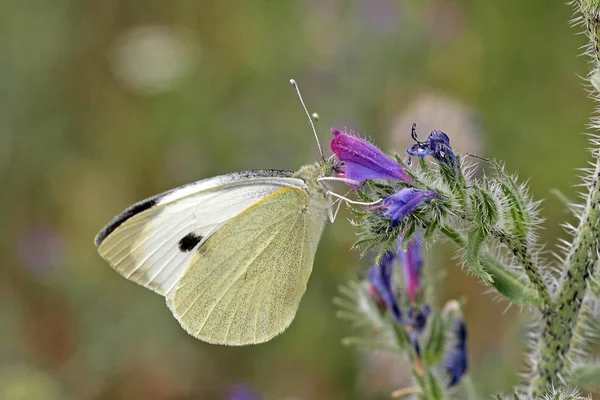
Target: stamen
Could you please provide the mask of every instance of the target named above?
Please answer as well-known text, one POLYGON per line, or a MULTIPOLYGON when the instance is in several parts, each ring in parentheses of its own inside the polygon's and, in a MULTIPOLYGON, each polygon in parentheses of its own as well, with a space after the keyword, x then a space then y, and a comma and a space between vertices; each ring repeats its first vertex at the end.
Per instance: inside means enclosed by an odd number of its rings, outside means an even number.
POLYGON ((416 128, 417 124, 415 123, 413 123, 411 129, 411 136, 414 141, 419 144, 422 144, 426 142, 422 142, 417 139, 417 135, 416 128))
POLYGON ((340 199, 344 201, 349 204, 361 205, 368 206, 375 205, 381 203, 384 199, 380 199, 376 201, 372 202, 365 202, 355 201, 338 194, 331 191, 327 191, 326 195, 331 195, 340 199))
POLYGON ((492 162, 492 160, 488 158, 486 158, 470 153, 466 153, 466 156, 468 156, 484 161, 488 162, 492 162))

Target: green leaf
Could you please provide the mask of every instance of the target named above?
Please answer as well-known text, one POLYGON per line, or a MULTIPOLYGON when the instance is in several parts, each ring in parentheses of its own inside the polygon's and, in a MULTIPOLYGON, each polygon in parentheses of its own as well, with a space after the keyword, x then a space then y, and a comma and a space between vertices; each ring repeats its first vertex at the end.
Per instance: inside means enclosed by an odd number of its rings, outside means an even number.
POLYGON ((355 311, 356 309, 356 304, 353 302, 349 300, 339 297, 334 297, 332 303, 333 301, 333 304, 340 308, 345 310, 346 311, 355 311))
POLYGON ((526 206, 527 202, 523 197, 521 190, 513 177, 508 174, 500 164, 494 161, 494 165, 498 176, 498 182, 503 193, 506 198, 506 203, 507 207, 504 211, 505 220, 511 224, 511 233, 516 237, 520 239, 525 238, 531 225, 531 220, 526 206))
MULTIPOLYGON (((516 274, 510 271, 493 255, 484 249, 480 257, 480 261, 483 265, 486 271, 492 276, 493 280, 491 283, 499 292, 511 301, 519 304, 538 305, 538 301, 534 291, 523 283, 516 274)), ((457 245, 463 248, 467 248, 467 242, 462 234, 455 230, 446 226, 442 226, 440 230, 457 245)))
POLYGON ((518 239, 523 240, 527 235, 529 228, 529 219, 520 198, 519 194, 514 192, 511 188, 503 182, 501 182, 500 186, 506 198, 506 208, 504 211, 504 216, 510 227, 511 227, 510 232, 518 239))
POLYGON ((453 193, 456 191, 460 191, 460 187, 457 184, 456 174, 453 168, 448 166, 444 163, 439 163, 439 173, 442 179, 447 186, 451 189, 453 193))
POLYGON ((425 230, 424 235, 425 242, 426 241, 430 241, 433 237, 436 232, 439 225, 439 221, 437 219, 433 219, 429 224, 425 230))
POLYGON ((491 285, 501 294, 513 303, 533 305, 537 304, 537 297, 534 290, 530 288, 518 278, 516 274, 510 271, 495 258, 488 253, 482 255, 481 259, 486 270, 492 278, 491 285))
POLYGON ((432 373, 428 373, 427 380, 427 387, 428 399, 433 400, 442 400, 445 398, 444 387, 432 373))
POLYGON ((430 327, 428 340, 423 350, 423 359, 427 365, 435 365, 441 360, 444 354, 446 338, 445 325, 440 313, 438 311, 431 314, 429 325, 430 327))
POLYGON ((493 226, 497 222, 498 218, 498 208, 496 203, 493 198, 489 193, 481 189, 477 191, 476 198, 478 202, 475 212, 478 214, 478 218, 484 226, 493 226))
POLYGON ((467 265, 472 272, 483 279, 487 283, 491 283, 493 280, 492 276, 486 271, 480 261, 480 254, 482 251, 486 237, 485 231, 480 227, 475 227, 469 232, 468 237, 466 257, 467 265))
POLYGON ((373 202, 374 200, 363 191, 361 190, 357 190, 356 193, 357 196, 360 201, 367 202, 373 202))
POLYGON ((402 241, 400 245, 400 249, 406 252, 408 243, 414 234, 416 230, 416 225, 412 220, 411 222, 408 226, 406 231, 403 237, 402 241))
POLYGON ((419 157, 416 158, 418 158, 419 170, 426 178, 431 178, 433 177, 432 170, 428 162, 427 162, 423 159, 419 157))
POLYGON ((396 341, 396 344, 401 348, 405 350, 408 349, 412 349, 412 344, 409 336, 405 329, 398 324, 393 320, 393 317, 389 316, 389 320, 391 324, 396 341))
POLYGON ((365 316, 356 312, 346 311, 342 310, 338 310, 335 314, 337 318, 346 320, 362 324, 366 324, 370 322, 369 320, 365 318, 365 316))

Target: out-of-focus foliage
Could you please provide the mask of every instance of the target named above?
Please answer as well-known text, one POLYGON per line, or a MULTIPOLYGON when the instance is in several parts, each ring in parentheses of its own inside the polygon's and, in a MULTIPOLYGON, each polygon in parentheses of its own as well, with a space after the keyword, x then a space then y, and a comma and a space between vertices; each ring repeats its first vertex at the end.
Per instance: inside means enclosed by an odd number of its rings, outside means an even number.
MULTIPOLYGON (((287 79, 296 78, 311 110, 320 112, 322 140, 329 140, 325 127, 353 128, 374 136, 383 147, 403 144, 414 121, 423 129, 444 129, 459 152, 474 151, 506 161, 507 168, 530 180, 535 198, 547 197, 553 187, 571 196, 575 168, 584 166, 586 139, 580 135, 592 108, 576 76, 587 71, 584 60, 575 56, 581 43, 568 26, 571 9, 559 2, 509 0, 494 2, 446 0, 165 1, 4 1, 0 4, 0 250, 4 260, 0 273, 0 393, 24 399, 222 399, 233 385, 248 384, 266 399, 343 399, 384 398, 407 381, 407 367, 382 354, 357 357, 339 342, 349 329, 334 317, 332 301, 337 285, 367 267, 349 247, 355 238, 342 214, 325 232, 307 292, 295 321, 285 334, 264 345, 242 348, 215 347, 190 338, 178 325, 159 296, 125 281, 98 257, 91 239, 111 217, 133 202, 184 183, 217 174, 256 168, 294 169, 316 159, 316 148, 302 111, 287 79)), ((518 339, 523 330, 517 309, 503 314, 505 305, 482 295, 484 288, 458 270, 449 247, 437 246, 426 263, 447 271, 439 300, 465 297, 473 383, 484 393, 506 391, 514 382, 514 371, 522 367, 518 339)), ((552 198, 543 205, 548 218, 544 239, 553 244, 562 233, 556 222, 567 214, 559 201, 552 198)))

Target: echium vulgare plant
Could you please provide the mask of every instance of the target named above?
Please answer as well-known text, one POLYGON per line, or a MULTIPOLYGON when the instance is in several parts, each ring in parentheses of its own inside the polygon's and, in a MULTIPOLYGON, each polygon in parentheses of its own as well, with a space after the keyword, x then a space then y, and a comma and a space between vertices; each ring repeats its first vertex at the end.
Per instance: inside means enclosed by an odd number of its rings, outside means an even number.
MULTIPOLYGON (((350 205, 351 220, 360 235, 355 247, 365 252, 375 250, 377 255, 363 280, 353 281, 342 287, 335 302, 340 309, 339 316, 352 322, 355 327, 367 327, 365 334, 343 339, 345 344, 402 354, 410 364, 414 384, 393 393, 394 397, 411 396, 418 399, 450 399, 460 384, 469 398, 478 398, 468 380, 468 323, 462 315, 462 303, 452 300, 439 309, 434 306, 432 295, 436 279, 424 278, 421 248, 443 238, 449 239, 457 247, 465 270, 475 275, 507 301, 532 311, 527 372, 521 384, 505 397, 498 395, 497 399, 584 399, 583 393, 600 387, 600 363, 592 354, 592 346, 600 334, 600 288, 598 271, 600 227, 600 137, 591 138, 594 162, 584 178, 584 204, 570 206, 578 219, 577 226, 565 225, 572 240, 562 242, 561 256, 555 261, 543 258, 537 233, 541 219, 537 202, 529 195, 525 184, 519 183, 516 176, 507 172, 503 164, 492 160, 483 160, 484 172, 476 174, 471 158, 452 148, 449 137, 442 131, 433 131, 421 142, 414 124, 411 135, 415 143, 406 150, 406 155, 387 155, 368 141, 349 133, 332 130, 331 148, 337 160, 335 174, 349 186, 359 200, 350 205)), ((600 0, 575 0, 576 24, 583 26, 589 39, 587 54, 591 56, 592 70, 588 78, 594 100, 600 101, 600 0)), ((596 116, 590 125, 594 129, 600 129, 600 119, 596 116)))

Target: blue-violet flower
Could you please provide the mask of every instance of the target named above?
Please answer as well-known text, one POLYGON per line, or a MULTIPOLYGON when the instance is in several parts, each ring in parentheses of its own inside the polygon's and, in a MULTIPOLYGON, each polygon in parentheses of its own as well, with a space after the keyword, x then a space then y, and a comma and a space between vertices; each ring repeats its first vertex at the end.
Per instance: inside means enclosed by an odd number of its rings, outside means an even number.
POLYGON ((451 147, 449 137, 444 132, 436 130, 432 131, 425 142, 418 141, 416 131, 416 124, 413 124, 411 136, 417 142, 406 150, 409 155, 423 158, 428 155, 432 155, 437 160, 451 166, 454 170, 458 172, 458 158, 451 147))
POLYGON ((395 251, 388 250, 381 258, 377 264, 368 268, 368 278, 370 285, 370 291, 371 293, 375 292, 377 294, 373 296, 376 300, 381 299, 387 308, 391 310, 392 314, 398 323, 402 321, 402 314, 397 302, 393 287, 392 275, 393 271, 393 265, 396 255, 395 251))
POLYGON ((427 322, 429 316, 431 312, 431 308, 429 305, 425 305, 420 311, 415 314, 415 310, 411 308, 408 312, 408 320, 407 329, 414 349, 417 357, 421 357, 420 345, 418 339, 425 329, 427 322))
POLYGON ((395 160, 386 155, 374 145, 363 139, 343 133, 335 129, 330 129, 334 137, 331 141, 331 149, 340 161, 343 162, 343 171, 339 174, 346 179, 346 183, 353 185, 357 185, 367 180, 379 179, 386 180, 412 182, 412 179, 406 174, 402 165, 395 160))
POLYGON ((421 246, 422 234, 419 232, 408 242, 406 251, 400 250, 398 254, 403 267, 405 287, 409 298, 412 303, 415 303, 415 297, 417 292, 421 290, 421 279, 423 263, 421 252, 421 246))
POLYGON ((445 367, 450 379, 448 383, 448 387, 451 387, 459 383, 462 377, 466 374, 468 366, 467 361, 468 356, 466 343, 467 337, 467 332, 465 322, 463 316, 457 316, 454 321, 453 332, 454 338, 454 342, 452 346, 448 351, 444 360, 445 367))
POLYGON ((413 188, 405 188, 393 194, 385 199, 380 207, 386 209, 382 216, 391 219, 392 226, 396 226, 401 221, 417 209, 420 204, 435 198, 439 198, 439 195, 433 191, 426 191, 413 188))

